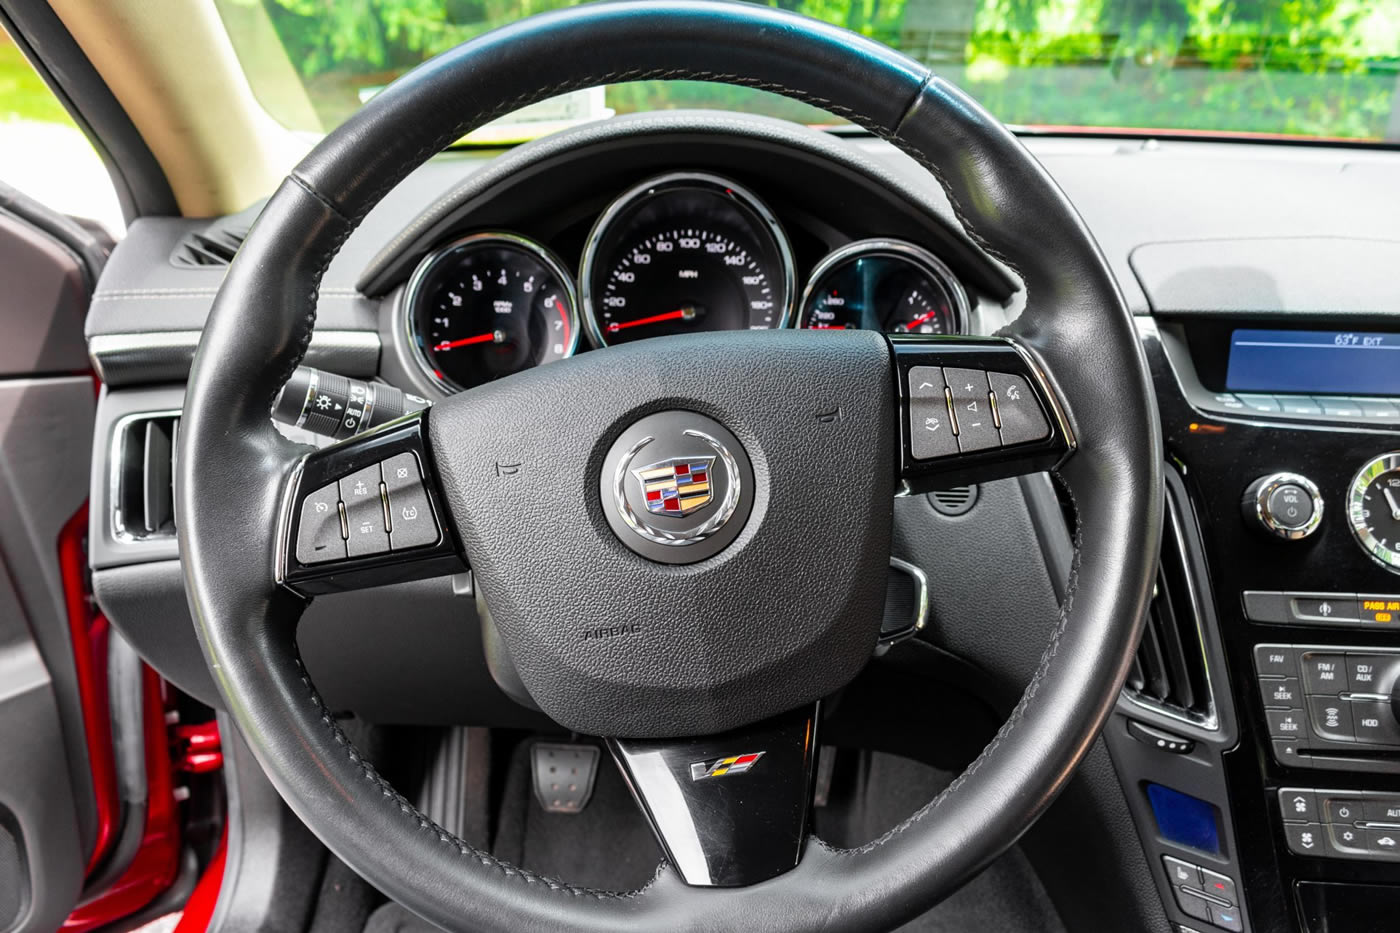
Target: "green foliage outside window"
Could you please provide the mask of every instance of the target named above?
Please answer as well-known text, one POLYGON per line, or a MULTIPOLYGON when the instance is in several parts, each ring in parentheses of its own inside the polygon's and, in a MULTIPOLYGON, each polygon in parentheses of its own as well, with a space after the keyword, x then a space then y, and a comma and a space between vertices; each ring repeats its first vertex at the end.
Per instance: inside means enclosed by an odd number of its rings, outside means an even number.
MULTIPOLYGON (((773 4, 849 28, 901 49, 965 88, 1000 118, 1010 123, 1275 133, 1372 139, 1400 138, 1400 0, 769 0, 773 4)), ((477 34, 531 14, 574 4, 578 0, 218 0, 221 10, 260 5, 303 84, 321 129, 332 127, 359 106, 367 92, 421 61, 477 34)), ((682 106, 707 106, 763 112, 811 122, 831 121, 813 110, 752 91, 708 85, 650 82, 608 89, 607 105, 618 112, 682 106)), ((241 41, 231 18, 226 15, 237 48, 241 41)))

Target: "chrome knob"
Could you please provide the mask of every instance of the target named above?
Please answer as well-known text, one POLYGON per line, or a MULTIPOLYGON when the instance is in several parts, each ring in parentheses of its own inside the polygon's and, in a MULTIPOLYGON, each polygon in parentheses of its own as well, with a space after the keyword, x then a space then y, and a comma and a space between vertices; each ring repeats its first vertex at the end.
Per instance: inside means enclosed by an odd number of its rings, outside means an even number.
POLYGON ((1300 540, 1312 534, 1320 525, 1324 511, 1324 502, 1315 483, 1302 475, 1285 472, 1277 472, 1258 478, 1246 490, 1241 505, 1247 521, 1255 523, 1266 533, 1289 540, 1300 540))

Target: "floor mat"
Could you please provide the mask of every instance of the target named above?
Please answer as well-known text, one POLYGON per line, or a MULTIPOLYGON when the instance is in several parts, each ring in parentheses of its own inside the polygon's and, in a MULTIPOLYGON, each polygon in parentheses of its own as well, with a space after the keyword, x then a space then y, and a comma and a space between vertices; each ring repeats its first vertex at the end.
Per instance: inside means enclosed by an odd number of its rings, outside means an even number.
MULTIPOLYGON (((511 758, 493 852, 516 865, 576 884, 621 891, 637 889, 652 878, 660 858, 659 849, 609 756, 604 755, 592 800, 581 814, 571 815, 545 813, 531 789, 528 741, 520 746, 511 758)), ((829 805, 817 810, 816 829, 819 836, 839 846, 857 846, 874 839, 933 798, 954 776, 906 759, 876 754, 851 757, 829 805)), ((904 933, 1062 933, 1064 929, 1037 877, 1018 848, 1014 848, 939 906, 900 929, 904 933)), ((438 930, 392 902, 375 911, 365 929, 366 933, 431 933, 438 930)))

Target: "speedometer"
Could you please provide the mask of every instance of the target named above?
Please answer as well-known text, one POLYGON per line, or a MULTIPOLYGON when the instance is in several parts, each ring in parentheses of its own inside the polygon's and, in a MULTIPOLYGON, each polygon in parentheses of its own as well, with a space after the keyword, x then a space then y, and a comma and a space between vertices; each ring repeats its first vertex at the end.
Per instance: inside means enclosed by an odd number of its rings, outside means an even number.
POLYGON ((599 218, 584 250, 581 273, 585 325, 593 342, 600 347, 642 338, 700 331, 777 328, 788 324, 796 285, 789 241, 770 210, 742 187, 718 176, 684 172, 655 178, 624 193, 599 218))

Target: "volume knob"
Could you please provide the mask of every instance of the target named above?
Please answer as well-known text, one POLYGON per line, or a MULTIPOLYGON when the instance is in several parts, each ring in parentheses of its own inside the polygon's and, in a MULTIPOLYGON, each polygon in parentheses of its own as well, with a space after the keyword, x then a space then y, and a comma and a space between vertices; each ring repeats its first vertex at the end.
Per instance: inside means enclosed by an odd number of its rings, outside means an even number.
POLYGON ((1311 480, 1299 474, 1281 472, 1259 477, 1246 490, 1241 504, 1247 521, 1258 525, 1266 533, 1289 540, 1299 540, 1312 534, 1320 525, 1324 510, 1324 503, 1317 487, 1311 480))

